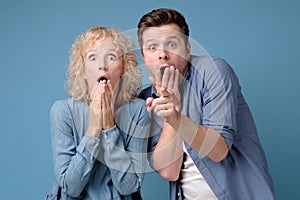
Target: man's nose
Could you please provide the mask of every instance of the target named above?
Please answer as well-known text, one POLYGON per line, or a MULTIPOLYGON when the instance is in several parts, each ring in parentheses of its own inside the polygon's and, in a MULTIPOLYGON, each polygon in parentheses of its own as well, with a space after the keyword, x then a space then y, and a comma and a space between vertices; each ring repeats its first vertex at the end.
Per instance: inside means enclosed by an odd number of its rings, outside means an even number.
POLYGON ((168 60, 169 59, 169 55, 167 51, 164 49, 160 49, 159 52, 159 59, 162 60, 160 59, 168 60))

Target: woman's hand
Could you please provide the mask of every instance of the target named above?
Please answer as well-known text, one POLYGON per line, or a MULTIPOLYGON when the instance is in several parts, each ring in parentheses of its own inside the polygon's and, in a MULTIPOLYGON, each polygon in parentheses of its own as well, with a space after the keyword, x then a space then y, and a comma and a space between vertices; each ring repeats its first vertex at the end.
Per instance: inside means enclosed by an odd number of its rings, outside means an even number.
POLYGON ((110 128, 114 126, 114 112, 113 108, 114 104, 113 97, 113 91, 112 86, 109 80, 107 81, 100 81, 97 85, 96 89, 94 91, 92 96, 93 96, 92 100, 90 104, 90 124, 88 129, 87 132, 92 135, 98 138, 102 130, 105 130, 110 128))
POLYGON ((102 120, 102 129, 105 130, 112 128, 114 125, 114 98, 113 88, 110 81, 108 79, 107 84, 103 85, 103 93, 101 93, 101 98, 102 98, 101 102, 102 120))

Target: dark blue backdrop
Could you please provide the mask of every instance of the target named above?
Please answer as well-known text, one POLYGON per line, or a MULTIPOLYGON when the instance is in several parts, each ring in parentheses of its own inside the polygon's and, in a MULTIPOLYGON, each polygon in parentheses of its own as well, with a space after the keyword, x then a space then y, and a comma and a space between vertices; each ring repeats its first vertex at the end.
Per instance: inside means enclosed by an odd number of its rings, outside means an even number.
MULTIPOLYGON (((209 54, 225 58, 232 65, 239 77, 246 97, 254 115, 261 140, 267 156, 278 199, 300 199, 300 177, 298 172, 300 166, 298 145, 300 141, 300 133, 298 128, 300 107, 299 82, 300 68, 297 59, 300 52, 299 1, 293 0, 262 1, 256 0, 243 2, 236 0, 219 1, 191 0, 187 1, 171 0, 160 1, 156 0, 149 1, 137 0, 126 1, 74 0, 54 0, 50 1, 26 0, 1 0, 0 5, 0 95, 0 120, 1 126, 0 165, 0 189, 1 199, 17 200, 21 199, 42 200, 52 185, 53 173, 49 125, 49 109, 55 100, 67 97, 64 86, 66 67, 68 63, 68 51, 77 35, 91 26, 98 25, 116 27, 123 31, 135 28, 141 15, 157 7, 169 7, 178 9, 185 15, 190 26, 191 37, 203 46, 209 54)), ((153 172, 147 173, 143 190, 144 199, 168 199, 168 184, 153 172)), ((147 72, 144 68, 145 76, 144 82, 148 82, 147 72)))

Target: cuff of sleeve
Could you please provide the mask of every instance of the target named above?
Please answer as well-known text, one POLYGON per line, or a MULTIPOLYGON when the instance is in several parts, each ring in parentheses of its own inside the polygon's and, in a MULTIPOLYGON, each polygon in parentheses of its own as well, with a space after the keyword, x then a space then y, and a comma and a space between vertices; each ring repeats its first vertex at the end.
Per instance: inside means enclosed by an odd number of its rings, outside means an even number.
POLYGON ((99 151, 98 152, 100 141, 100 139, 95 137, 88 134, 85 134, 81 141, 81 145, 78 146, 78 151, 83 153, 82 154, 86 153, 84 152, 89 152, 92 156, 96 158, 99 151))
POLYGON ((102 131, 103 136, 104 134, 104 139, 108 142, 115 144, 118 142, 120 135, 118 129, 116 125, 115 124, 112 128, 105 130, 102 131))

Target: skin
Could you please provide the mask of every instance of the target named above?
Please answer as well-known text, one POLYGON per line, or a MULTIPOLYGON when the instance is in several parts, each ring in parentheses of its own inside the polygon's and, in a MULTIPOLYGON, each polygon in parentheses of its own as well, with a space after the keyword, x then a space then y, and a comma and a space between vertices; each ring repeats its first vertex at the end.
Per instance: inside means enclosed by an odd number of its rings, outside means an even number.
POLYGON ((89 45, 87 47, 85 50, 85 56, 84 61, 85 67, 84 76, 87 81, 88 85, 88 90, 91 97, 90 110, 90 123, 88 128, 87 133, 95 137, 99 137, 101 131, 114 127, 114 92, 123 73, 123 62, 113 43, 111 38, 106 39, 100 39, 89 45), (100 77, 105 77, 106 80, 97 81, 100 77))
POLYGON ((190 56, 190 45, 188 44, 186 45, 183 39, 179 27, 176 25, 173 24, 169 25, 163 25, 165 26, 147 28, 143 33, 143 42, 142 53, 144 61, 153 76, 151 80, 156 83, 158 88, 164 79, 164 86, 168 88, 172 88, 174 83, 169 77, 174 77, 174 73, 172 70, 170 73, 170 66, 174 66, 175 70, 176 68, 180 74, 184 75, 187 70, 187 61, 190 56), (160 72, 160 68, 163 66, 167 66, 165 72, 168 75, 162 78, 160 72), (167 87, 167 84, 171 84, 170 87, 167 87))
POLYGON ((174 181, 178 179, 183 159, 182 140, 186 141, 196 150, 207 156, 215 162, 220 162, 225 158, 228 152, 228 148, 224 139, 217 131, 195 123, 187 117, 181 114, 180 95, 178 89, 179 84, 188 69, 188 61, 190 57, 190 44, 185 44, 179 27, 175 24, 169 24, 156 27, 151 27, 144 30, 142 37, 142 54, 144 62, 153 76, 150 79, 158 92, 160 97, 156 99, 148 98, 146 102, 149 112, 153 110, 157 115, 163 118, 163 126, 160 138, 154 151, 153 156, 153 164, 155 168, 160 174, 164 178, 170 181, 174 181), (164 74, 160 75, 160 67, 167 66, 164 74))

